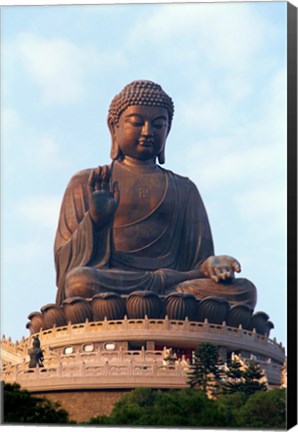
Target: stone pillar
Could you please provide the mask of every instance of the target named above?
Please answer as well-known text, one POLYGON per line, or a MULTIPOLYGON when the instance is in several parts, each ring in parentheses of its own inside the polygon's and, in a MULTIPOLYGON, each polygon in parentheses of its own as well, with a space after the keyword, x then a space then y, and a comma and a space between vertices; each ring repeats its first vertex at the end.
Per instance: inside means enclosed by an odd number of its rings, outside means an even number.
POLYGON ((154 351, 155 349, 155 342, 153 341, 147 341, 146 344, 146 350, 150 350, 154 351))

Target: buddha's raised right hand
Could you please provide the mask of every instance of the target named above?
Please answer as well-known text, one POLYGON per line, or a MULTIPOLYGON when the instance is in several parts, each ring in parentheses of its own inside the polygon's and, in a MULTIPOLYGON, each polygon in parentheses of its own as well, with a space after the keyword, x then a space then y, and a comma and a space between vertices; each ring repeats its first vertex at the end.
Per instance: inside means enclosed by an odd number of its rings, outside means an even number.
POLYGON ((88 181, 90 194, 89 199, 89 212, 92 219, 98 229, 102 228, 109 223, 110 223, 119 204, 120 194, 117 181, 114 183, 112 193, 109 189, 109 178, 110 174, 107 166, 101 167, 99 167, 91 171, 88 181))

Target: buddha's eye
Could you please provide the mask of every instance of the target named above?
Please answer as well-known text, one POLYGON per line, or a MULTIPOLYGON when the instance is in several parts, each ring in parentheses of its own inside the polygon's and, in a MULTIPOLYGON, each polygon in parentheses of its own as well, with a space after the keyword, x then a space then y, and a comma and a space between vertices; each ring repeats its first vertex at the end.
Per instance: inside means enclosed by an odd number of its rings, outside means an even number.
POLYGON ((126 120, 129 124, 136 127, 143 126, 144 122, 143 118, 140 116, 137 115, 127 116, 126 120))
POLYGON ((153 125, 155 128, 160 129, 165 128, 167 125, 167 120, 164 118, 159 118, 154 120, 153 125))
POLYGON ((161 129, 165 127, 166 126, 166 122, 164 121, 157 121, 159 122, 154 122, 153 126, 158 129, 161 129))

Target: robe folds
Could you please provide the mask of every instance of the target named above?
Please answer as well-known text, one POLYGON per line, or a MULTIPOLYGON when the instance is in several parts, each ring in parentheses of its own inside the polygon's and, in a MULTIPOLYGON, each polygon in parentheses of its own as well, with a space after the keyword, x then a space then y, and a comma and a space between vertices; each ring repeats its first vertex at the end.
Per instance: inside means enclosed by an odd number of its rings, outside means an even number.
MULTIPOLYGON (((166 177, 167 181, 167 190, 157 208, 147 216, 127 227, 127 235, 140 235, 140 247, 133 251, 121 250, 116 250, 113 241, 115 230, 113 226, 113 221, 100 230, 96 228, 89 214, 89 190, 88 179, 92 169, 87 169, 79 172, 72 177, 64 194, 56 236, 54 249, 58 291, 56 301, 60 305, 65 297, 65 278, 72 270, 89 267, 95 279, 97 274, 101 274, 101 281, 108 290, 124 294, 141 289, 148 289, 157 282, 155 274, 160 269, 171 269, 183 272, 198 269, 203 261, 214 253, 213 242, 208 219, 204 205, 196 186, 187 178, 178 175, 168 170, 160 168, 166 177), (167 224, 161 232, 150 229, 164 212, 168 212, 167 224), (146 233, 143 240, 142 233, 146 233)), ((121 200, 121 183, 119 186, 121 200)), ((113 171, 113 165, 108 168, 113 171)))

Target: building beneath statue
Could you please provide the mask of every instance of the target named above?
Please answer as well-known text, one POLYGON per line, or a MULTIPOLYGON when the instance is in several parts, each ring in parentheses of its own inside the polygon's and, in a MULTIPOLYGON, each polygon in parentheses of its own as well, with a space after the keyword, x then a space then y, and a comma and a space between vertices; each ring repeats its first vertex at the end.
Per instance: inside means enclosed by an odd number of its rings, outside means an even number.
POLYGON ((34 340, 34 335, 24 338, 19 343, 14 343, 4 337, 1 342, 1 353, 3 362, 2 379, 6 382, 18 382, 22 387, 39 396, 45 396, 53 401, 59 401, 74 420, 81 421, 87 420, 93 416, 109 414, 115 402, 126 392, 138 387, 146 387, 163 389, 186 388, 194 350, 201 342, 210 342, 217 346, 223 359, 227 362, 236 354, 245 361, 254 360, 261 366, 265 373, 269 388, 284 386, 284 368, 285 352, 282 345, 264 335, 257 333, 255 329, 247 330, 241 326, 233 327, 223 323, 209 323, 207 319, 203 322, 191 321, 187 318, 179 320, 165 318, 127 318, 125 315, 124 319, 78 322, 39 331, 38 336, 44 351, 43 366, 29 367, 28 349, 34 340))

